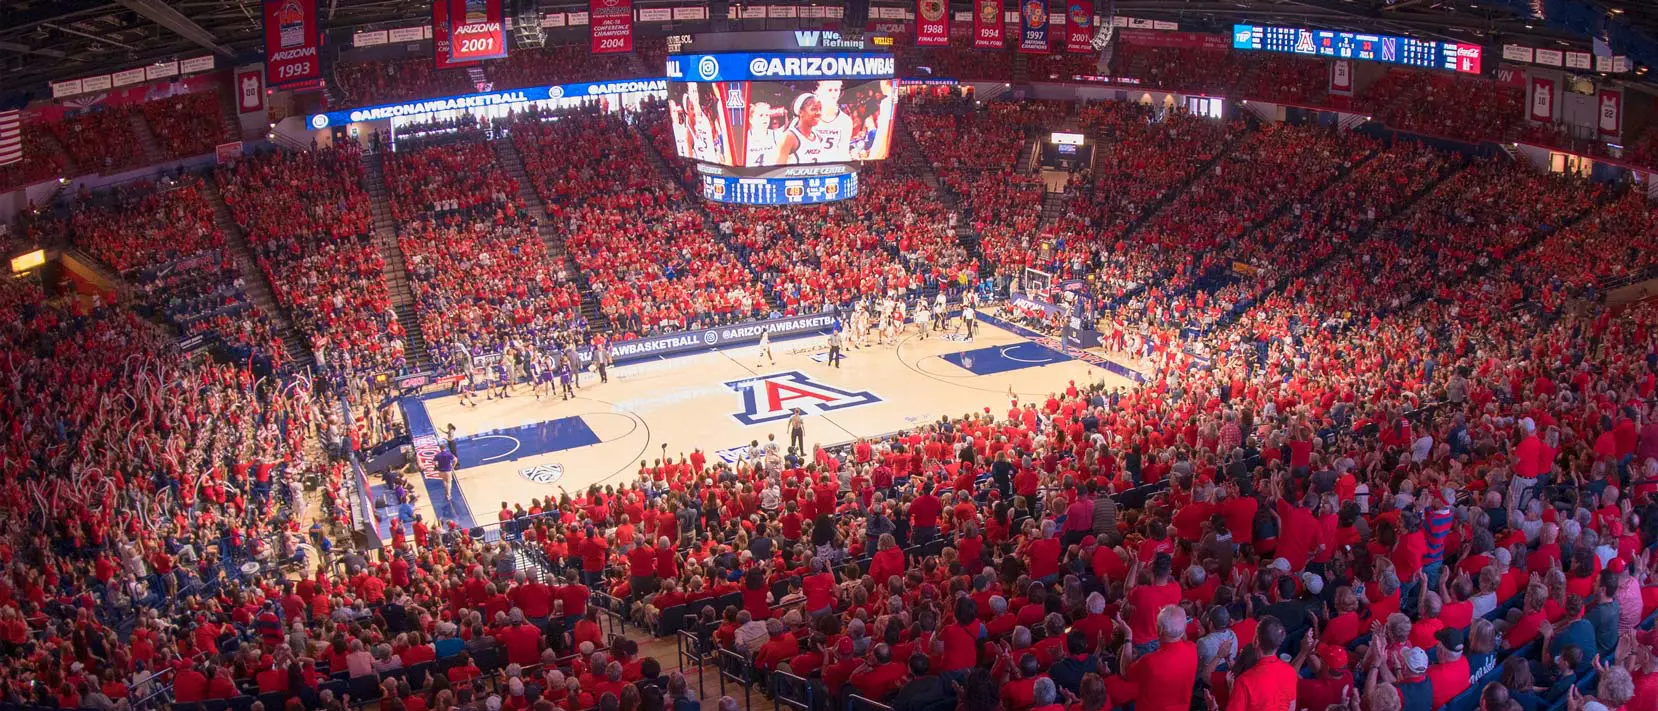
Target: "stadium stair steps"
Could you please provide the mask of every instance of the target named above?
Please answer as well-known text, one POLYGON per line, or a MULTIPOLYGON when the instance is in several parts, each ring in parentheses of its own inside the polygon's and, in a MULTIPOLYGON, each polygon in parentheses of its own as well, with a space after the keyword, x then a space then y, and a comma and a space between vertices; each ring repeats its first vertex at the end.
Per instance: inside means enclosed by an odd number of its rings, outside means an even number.
POLYGON ((552 259, 559 260, 565 277, 576 284, 581 298, 580 312, 587 321, 591 330, 602 332, 611 329, 611 323, 600 307, 596 294, 569 252, 558 229, 549 219, 543 202, 534 189, 534 184, 527 172, 521 156, 509 136, 498 136, 489 142, 504 172, 516 182, 520 200, 530 215, 537 220, 538 232, 552 259))
POLYGON ((1014 52, 1011 63, 1011 74, 1012 84, 1017 85, 1025 85, 1030 81, 1029 60, 1028 55, 1014 52))
POLYGON ((246 139, 246 135, 242 129, 236 104, 235 91, 230 92, 218 92, 222 121, 227 141, 241 141, 246 139))
POLYGON ((404 254, 397 241, 396 224, 390 213, 387 190, 380 155, 364 152, 361 157, 364 169, 363 187, 370 197, 374 224, 372 238, 382 254, 385 263, 383 275, 400 324, 405 330, 405 348, 406 358, 415 372, 431 370, 433 364, 420 323, 404 254))
POLYGON ((1064 214, 1069 200, 1069 195, 1065 192, 1045 191, 1041 216, 1037 228, 1038 230, 1051 225, 1064 214))
POLYGON ((227 243, 235 258, 244 283, 244 287, 255 306, 271 318, 276 332, 283 344, 287 363, 304 368, 314 366, 314 354, 295 325, 288 310, 278 303, 264 271, 259 267, 245 234, 231 213, 216 182, 207 179, 204 191, 214 210, 214 224, 227 238, 227 243))
POLYGON ((144 156, 144 165, 156 165, 166 160, 167 156, 161 149, 157 140, 142 112, 133 110, 129 115, 129 121, 144 156))

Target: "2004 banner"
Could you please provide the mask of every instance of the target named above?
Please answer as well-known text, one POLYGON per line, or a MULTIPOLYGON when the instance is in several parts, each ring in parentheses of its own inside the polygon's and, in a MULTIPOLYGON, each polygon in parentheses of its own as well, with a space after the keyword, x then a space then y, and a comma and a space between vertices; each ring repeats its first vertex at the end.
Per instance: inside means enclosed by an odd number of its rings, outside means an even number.
POLYGON ((591 52, 596 54, 605 53, 623 53, 633 51, 633 12, 631 0, 590 0, 590 18, 591 52))

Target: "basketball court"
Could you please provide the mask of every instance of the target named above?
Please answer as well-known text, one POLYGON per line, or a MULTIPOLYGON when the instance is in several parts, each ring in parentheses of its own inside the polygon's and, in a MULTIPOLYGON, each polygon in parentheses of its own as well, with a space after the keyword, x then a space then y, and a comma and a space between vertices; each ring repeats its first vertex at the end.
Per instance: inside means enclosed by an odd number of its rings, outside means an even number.
POLYGON ((467 406, 449 391, 405 398, 401 403, 416 443, 441 441, 451 424, 455 427, 459 496, 445 497, 441 483, 428 478, 428 494, 416 511, 469 526, 494 522, 501 501, 522 502, 590 486, 631 482, 640 462, 687 455, 700 446, 709 462, 736 461, 751 443, 773 437, 787 451, 787 423, 793 408, 803 411, 807 448, 884 435, 991 407, 999 417, 1006 411, 1010 388, 1022 401, 1043 400, 1073 380, 1079 386, 1102 381, 1109 387, 1132 385, 1097 354, 1062 348, 1057 341, 987 317, 972 340, 933 332, 925 341, 912 329, 897 344, 846 350, 840 368, 829 366, 825 332, 772 342, 775 363, 761 358, 758 345, 732 346, 679 357, 653 359, 612 367, 608 383, 600 383, 595 373, 584 373, 574 399, 534 395, 526 384, 515 385, 510 397, 467 406))

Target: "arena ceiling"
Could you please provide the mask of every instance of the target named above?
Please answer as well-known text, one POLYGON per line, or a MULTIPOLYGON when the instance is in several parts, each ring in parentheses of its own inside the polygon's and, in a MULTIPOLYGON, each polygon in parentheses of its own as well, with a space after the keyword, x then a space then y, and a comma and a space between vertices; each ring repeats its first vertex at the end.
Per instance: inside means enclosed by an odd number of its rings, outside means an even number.
MULTIPOLYGON (((216 53, 223 64, 258 61, 261 54, 260 0, 2 0, 0 8, 0 96, 16 100, 19 94, 42 95, 47 81, 130 68, 155 61, 216 53)), ((1544 0, 1117 0, 1115 12, 1135 17, 1174 20, 1217 32, 1234 22, 1291 22, 1324 28, 1392 32, 1494 45, 1509 42, 1587 47, 1589 37, 1556 29, 1563 23, 1543 19, 1544 0)), ((402 25, 429 16, 430 0, 318 0, 335 48, 357 30, 402 25)), ((1591 12, 1601 12, 1606 25, 1620 25, 1647 38, 1658 40, 1658 4, 1647 0, 1596 0, 1591 12)), ((587 3, 564 0, 539 0, 543 10, 585 9, 587 3)), ((635 0, 641 6, 680 4, 667 0, 635 0)), ((970 7, 966 0, 955 1, 961 11, 970 7)), ((764 0, 769 5, 797 0, 764 0)))

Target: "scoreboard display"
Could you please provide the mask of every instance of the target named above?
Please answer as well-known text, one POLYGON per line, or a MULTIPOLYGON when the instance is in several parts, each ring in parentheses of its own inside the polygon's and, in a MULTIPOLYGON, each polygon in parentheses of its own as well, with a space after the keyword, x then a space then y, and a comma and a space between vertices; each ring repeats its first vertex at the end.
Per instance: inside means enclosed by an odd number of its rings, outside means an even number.
POLYGON ((712 202, 746 205, 805 205, 835 202, 856 197, 859 189, 858 174, 851 166, 815 166, 759 172, 736 171, 706 164, 698 164, 699 181, 703 197, 712 202))
POLYGON ((1238 24, 1233 29, 1233 48, 1239 50, 1258 50, 1342 59, 1352 59, 1474 74, 1482 72, 1482 47, 1477 44, 1423 40, 1408 37, 1380 34, 1238 24))

